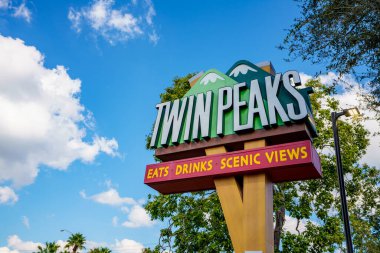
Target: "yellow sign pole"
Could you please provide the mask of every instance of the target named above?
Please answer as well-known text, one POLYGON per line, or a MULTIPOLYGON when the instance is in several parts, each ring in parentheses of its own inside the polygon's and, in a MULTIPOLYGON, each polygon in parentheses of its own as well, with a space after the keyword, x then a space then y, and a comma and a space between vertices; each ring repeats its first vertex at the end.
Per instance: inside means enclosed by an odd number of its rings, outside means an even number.
MULTIPOLYGON (((267 253, 274 253, 273 230, 273 190, 272 183, 266 174, 256 174, 254 175, 244 175, 242 185, 238 181, 235 177, 219 178, 214 181, 219 199, 221 204, 233 246, 236 253, 242 253, 252 251, 267 253)), ((247 149, 257 148, 266 146, 265 140, 258 140, 245 143, 244 148, 247 149)), ((218 154, 227 152, 224 146, 217 147, 206 149, 206 155, 218 154)))

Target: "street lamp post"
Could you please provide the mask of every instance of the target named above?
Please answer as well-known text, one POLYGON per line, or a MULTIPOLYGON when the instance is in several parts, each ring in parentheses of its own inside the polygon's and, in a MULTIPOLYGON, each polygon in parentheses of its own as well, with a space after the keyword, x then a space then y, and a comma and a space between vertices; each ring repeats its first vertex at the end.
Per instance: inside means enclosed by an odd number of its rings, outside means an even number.
POLYGON ((70 234, 70 235, 74 234, 72 232, 66 229, 61 229, 60 232, 66 232, 70 234))
POLYGON ((347 253, 353 253, 353 245, 352 241, 350 228, 348 211, 346 197, 345 187, 343 173, 341 157, 339 139, 338 130, 336 122, 339 117, 344 115, 347 117, 355 116, 360 114, 358 108, 349 108, 351 109, 346 109, 341 112, 332 112, 331 115, 332 124, 335 148, 337 167, 338 178, 339 182, 341 202, 344 227, 347 249, 347 253))

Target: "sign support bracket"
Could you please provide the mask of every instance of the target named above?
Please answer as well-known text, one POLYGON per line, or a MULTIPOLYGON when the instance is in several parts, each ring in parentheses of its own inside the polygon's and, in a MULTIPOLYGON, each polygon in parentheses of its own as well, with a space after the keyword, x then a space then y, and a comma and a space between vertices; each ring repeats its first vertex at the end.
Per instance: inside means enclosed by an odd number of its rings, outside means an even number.
MULTIPOLYGON (((261 174, 243 175, 243 185, 240 185, 235 177, 218 178, 214 180, 217 192, 223 211, 233 246, 236 253, 243 253, 247 251, 251 251, 267 253, 274 253, 273 230, 273 185, 268 175, 261 173, 261 174)), ((257 148, 266 146, 266 140, 257 140, 244 143, 244 149, 250 149, 257 148)), ((206 149, 206 155, 218 154, 227 152, 224 146, 217 147, 206 149)))

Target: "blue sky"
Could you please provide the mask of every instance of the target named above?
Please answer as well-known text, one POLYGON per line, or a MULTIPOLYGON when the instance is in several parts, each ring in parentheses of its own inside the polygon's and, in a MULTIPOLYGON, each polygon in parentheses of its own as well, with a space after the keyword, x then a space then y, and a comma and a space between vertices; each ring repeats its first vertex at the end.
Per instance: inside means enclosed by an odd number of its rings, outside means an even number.
MULTIPOLYGON (((159 96, 175 77, 212 68, 225 72, 238 60, 245 59, 252 62, 271 61, 278 73, 294 69, 309 76, 324 70, 322 66, 300 61, 285 62, 286 52, 277 49, 292 22, 300 13, 294 1, 155 1, 145 0, 123 1, 118 0, 46 1, 0 0, 0 103, 3 107, 0 122, 0 152, 0 209, 0 252, 28 252, 40 242, 66 239, 69 234, 60 229, 83 233, 92 244, 103 243, 120 252, 135 252, 143 246, 152 246, 157 242, 161 223, 149 221, 141 207, 148 195, 156 193, 142 183, 146 164, 153 163, 152 152, 145 150, 145 137, 151 129, 156 113, 155 104, 159 102, 159 96)), ((323 77, 328 81, 332 73, 323 77)))

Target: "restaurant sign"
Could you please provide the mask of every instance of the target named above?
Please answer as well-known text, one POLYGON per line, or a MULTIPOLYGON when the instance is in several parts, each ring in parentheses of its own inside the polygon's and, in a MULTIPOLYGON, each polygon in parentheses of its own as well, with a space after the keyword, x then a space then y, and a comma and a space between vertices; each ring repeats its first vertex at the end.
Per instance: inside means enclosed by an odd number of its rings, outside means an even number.
POLYGON ((167 194, 216 189, 235 252, 257 252, 274 253, 273 208, 273 183, 322 178, 320 159, 312 144, 313 138, 317 136, 313 116, 309 94, 313 92, 311 87, 302 87, 300 73, 292 70, 277 74, 271 64, 253 64, 247 61, 237 61, 225 74, 213 68, 194 76, 189 82, 191 87, 183 97, 174 101, 161 103, 156 106, 157 113, 150 141, 150 147, 155 150, 155 156, 160 162, 147 165, 143 182, 163 194, 167 194))

